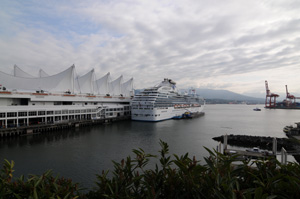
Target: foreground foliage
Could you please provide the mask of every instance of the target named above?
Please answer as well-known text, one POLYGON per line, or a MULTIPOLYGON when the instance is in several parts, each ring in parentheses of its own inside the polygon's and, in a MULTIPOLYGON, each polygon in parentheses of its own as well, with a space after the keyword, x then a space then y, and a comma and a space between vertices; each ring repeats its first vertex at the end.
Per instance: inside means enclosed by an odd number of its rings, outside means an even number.
POLYGON ((300 194, 300 166, 296 163, 290 163, 287 165, 282 165, 276 160, 270 160, 266 161, 258 160, 250 164, 248 160, 235 165, 236 160, 236 156, 228 156, 206 149, 209 153, 209 157, 205 158, 205 164, 201 164, 195 158, 191 158, 186 154, 180 157, 176 155, 170 156, 167 143, 160 141, 161 149, 158 156, 145 153, 142 149, 134 150, 135 158, 128 157, 120 162, 114 162, 114 172, 103 171, 101 175, 97 175, 97 181, 94 189, 84 194, 79 192, 78 185, 73 183, 69 180, 61 178, 53 178, 50 170, 41 176, 30 176, 26 181, 22 176, 17 179, 12 179, 13 166, 13 162, 5 161, 3 168, 0 174, 0 198, 99 198, 112 198, 116 199, 121 198, 260 198, 298 198, 300 194), (154 168, 150 167, 154 164, 154 168))
POLYGON ((30 175, 26 180, 23 175, 17 179, 13 179, 13 172, 14 162, 5 160, 3 166, 3 168, 0 173, 0 198, 2 199, 11 198, 22 199, 26 198, 39 199, 43 198, 47 199, 56 198, 54 199, 65 198, 77 198, 85 196, 79 192, 78 183, 73 183, 71 179, 66 179, 57 177, 53 177, 51 170, 46 172, 40 176, 34 175, 30 175))
POLYGON ((209 157, 205 159, 206 164, 202 165, 197 160, 189 158, 187 154, 180 156, 174 155, 173 161, 168 154, 168 144, 161 141, 161 149, 159 158, 150 154, 146 154, 142 149, 134 150, 136 157, 132 159, 128 157, 120 163, 114 162, 114 167, 113 177, 108 178, 108 171, 96 176, 98 177, 97 188, 89 193, 90 198, 277 198, 298 198, 300 194, 300 166, 296 163, 290 163, 287 165, 282 165, 276 160, 262 161, 258 160, 249 165, 249 161, 244 161, 240 164, 233 165, 236 160, 236 156, 226 156, 206 148, 210 155, 209 157), (160 164, 155 166, 155 169, 145 169, 151 158, 158 159, 160 164))

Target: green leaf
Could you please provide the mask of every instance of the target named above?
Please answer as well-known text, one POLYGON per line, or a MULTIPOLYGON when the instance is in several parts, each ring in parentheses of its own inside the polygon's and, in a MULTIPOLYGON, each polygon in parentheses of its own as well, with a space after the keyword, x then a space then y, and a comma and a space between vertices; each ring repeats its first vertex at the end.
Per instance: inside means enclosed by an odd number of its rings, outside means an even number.
POLYGON ((20 196, 19 195, 19 194, 13 193, 16 198, 19 199, 24 199, 20 196))
POLYGON ((66 199, 69 197, 70 193, 70 192, 63 198, 66 199))
POLYGON ((42 174, 36 183, 35 183, 34 187, 37 187, 39 185, 43 178, 43 176, 42 174))
POLYGON ((33 195, 34 199, 38 199, 38 195, 35 187, 34 186, 34 191, 33 195))

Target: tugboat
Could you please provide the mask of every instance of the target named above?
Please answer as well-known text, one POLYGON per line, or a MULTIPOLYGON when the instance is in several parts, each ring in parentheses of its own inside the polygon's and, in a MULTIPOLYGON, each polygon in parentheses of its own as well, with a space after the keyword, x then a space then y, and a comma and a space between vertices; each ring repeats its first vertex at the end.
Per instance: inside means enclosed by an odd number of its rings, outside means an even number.
POLYGON ((294 136, 299 136, 300 134, 300 122, 295 123, 296 125, 296 127, 295 127, 292 125, 287 126, 283 128, 283 132, 285 133, 287 137, 294 136))
POLYGON ((291 125, 287 126, 286 125, 283 129, 283 130, 285 133, 289 133, 291 129, 292 130, 294 127, 291 125))
POLYGON ((256 108, 252 110, 254 111, 260 111, 262 110, 256 107, 256 108))

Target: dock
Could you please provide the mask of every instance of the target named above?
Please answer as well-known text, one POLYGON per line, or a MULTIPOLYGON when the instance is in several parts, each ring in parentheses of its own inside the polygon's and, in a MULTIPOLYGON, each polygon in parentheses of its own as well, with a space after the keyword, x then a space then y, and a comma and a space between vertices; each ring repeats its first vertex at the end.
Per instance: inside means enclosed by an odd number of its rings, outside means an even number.
POLYGON ((256 159, 257 158, 275 158, 273 157, 277 156, 272 153, 264 153, 252 152, 240 150, 232 149, 225 149, 224 152, 224 154, 232 155, 236 155, 241 157, 244 158, 250 158, 248 157, 256 159))
POLYGON ((78 121, 78 120, 63 122, 54 123, 50 124, 42 124, 44 123, 27 126, 16 127, 8 128, 4 128, 0 129, 0 139, 4 139, 9 137, 24 136, 26 135, 41 134, 48 132, 66 129, 78 128, 83 126, 87 126, 101 124, 109 124, 116 121, 126 120, 130 120, 130 116, 120 116, 122 117, 108 118, 94 119, 82 120, 78 121))
MULTIPOLYGON (((223 136, 222 135, 222 142, 221 142, 220 136, 218 139, 220 139, 217 147, 217 151, 226 155, 236 156, 237 160, 254 159, 262 159, 266 160, 271 159, 276 159, 278 148, 278 143, 277 138, 273 137, 271 142, 268 147, 272 146, 272 151, 265 150, 261 150, 257 148, 255 149, 257 150, 246 150, 230 149, 228 148, 228 144, 229 138, 236 137, 233 135, 228 136, 227 134, 223 136), (223 142, 223 151, 222 148, 222 143, 223 142)), ((252 139, 252 141, 255 140, 255 144, 258 144, 259 142, 258 140, 266 139, 270 142, 270 137, 266 138, 264 137, 250 136, 240 136, 238 135, 240 142, 242 137, 248 141, 252 139)), ((286 149, 283 147, 281 147, 280 156, 281 154, 281 163, 283 164, 287 164, 287 157, 288 153, 286 149)), ((295 159, 299 162, 296 157, 298 155, 294 155, 295 159)), ((217 140, 217 138, 212 138, 215 140, 217 140)))

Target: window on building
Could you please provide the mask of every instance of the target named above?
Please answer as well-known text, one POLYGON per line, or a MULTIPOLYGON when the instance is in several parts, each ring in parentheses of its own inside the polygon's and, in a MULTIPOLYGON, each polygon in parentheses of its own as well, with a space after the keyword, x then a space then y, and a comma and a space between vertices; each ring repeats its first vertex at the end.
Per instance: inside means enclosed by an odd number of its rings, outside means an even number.
POLYGON ((53 115, 54 112, 52 111, 47 111, 47 115, 53 115))
POLYGON ((18 112, 18 116, 21 117, 23 116, 27 116, 27 112, 18 112))
POLYGON ((38 111, 38 115, 45 115, 45 111, 38 111))
POLYGON ((30 111, 29 114, 29 116, 36 116, 37 114, 37 112, 35 111, 30 111))

